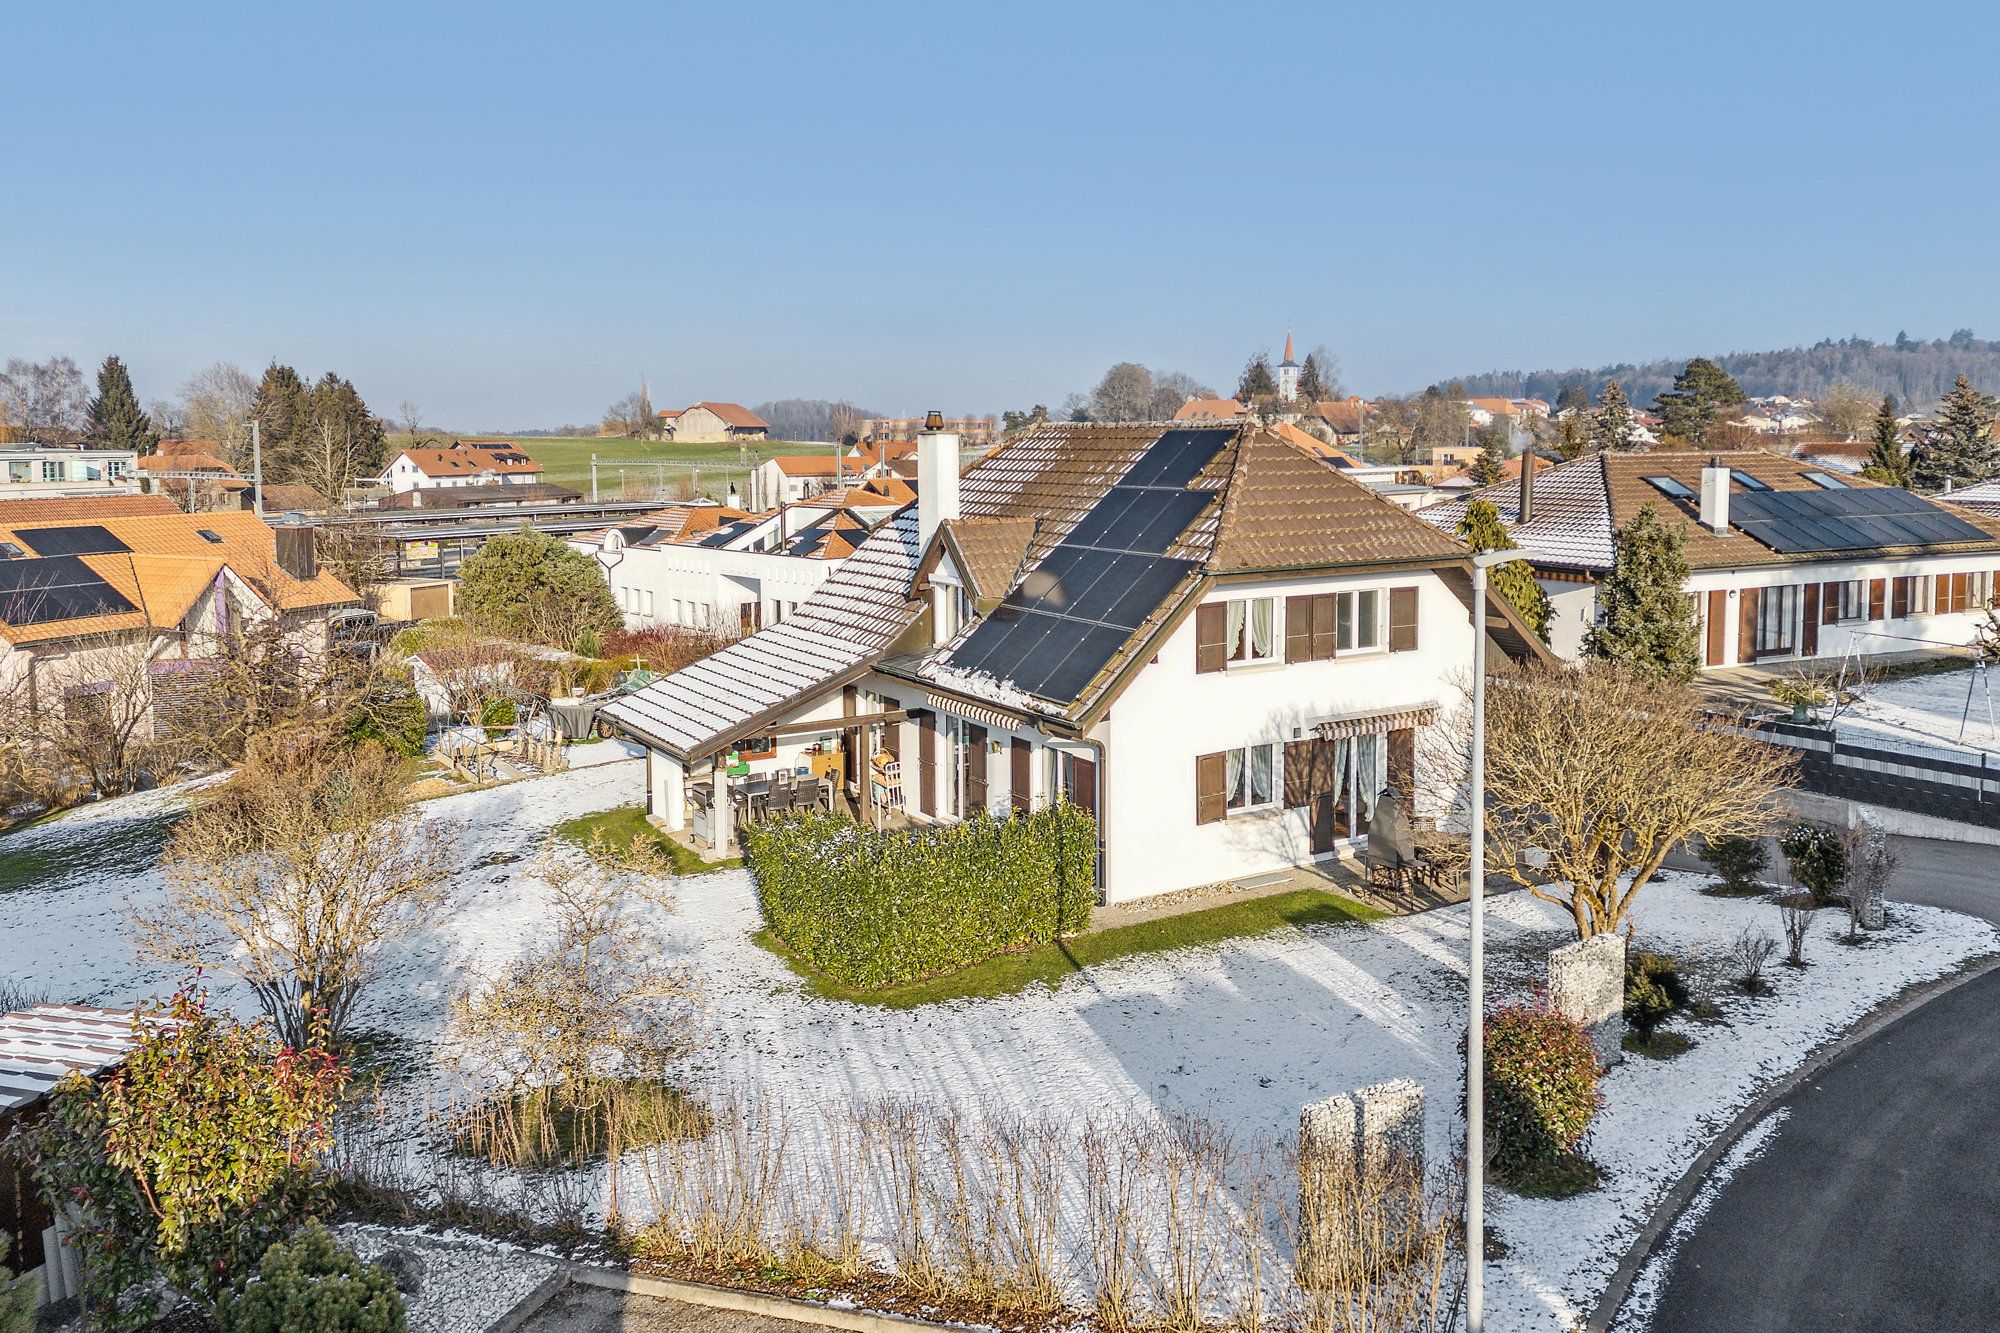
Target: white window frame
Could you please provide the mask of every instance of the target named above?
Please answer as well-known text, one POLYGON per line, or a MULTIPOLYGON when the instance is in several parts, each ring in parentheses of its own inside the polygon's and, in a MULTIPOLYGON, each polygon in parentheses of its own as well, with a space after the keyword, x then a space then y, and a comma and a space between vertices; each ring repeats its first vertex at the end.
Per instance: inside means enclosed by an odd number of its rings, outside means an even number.
POLYGON ((1336 618, 1335 655, 1385 651, 1386 647, 1386 631, 1384 612, 1386 603, 1385 590, 1381 588, 1343 590, 1335 594, 1336 618), (1361 641, 1362 618, 1360 613, 1364 597, 1370 609, 1368 619, 1373 631, 1372 639, 1366 642, 1361 641))
POLYGON ((1832 623, 1844 623, 1865 620, 1867 616, 1867 589, 1865 580, 1844 580, 1838 586, 1837 616, 1832 623))
POLYGON ((1240 616, 1240 622, 1230 629, 1225 668, 1238 668, 1270 665, 1282 661, 1283 642, 1278 621, 1277 597, 1258 597, 1231 599, 1225 603, 1225 617, 1232 620, 1240 616), (1256 654, 1257 621, 1261 612, 1266 628, 1266 652, 1261 656, 1256 654))
POLYGON ((1225 765, 1233 769, 1238 776, 1237 783, 1230 783, 1225 771, 1225 818, 1256 814, 1280 808, 1282 796, 1279 746, 1278 742, 1262 742, 1234 748, 1225 752, 1225 765), (1254 800, 1255 760, 1262 755, 1266 785, 1265 800, 1254 800), (1234 787, 1242 787, 1241 800, 1234 787))

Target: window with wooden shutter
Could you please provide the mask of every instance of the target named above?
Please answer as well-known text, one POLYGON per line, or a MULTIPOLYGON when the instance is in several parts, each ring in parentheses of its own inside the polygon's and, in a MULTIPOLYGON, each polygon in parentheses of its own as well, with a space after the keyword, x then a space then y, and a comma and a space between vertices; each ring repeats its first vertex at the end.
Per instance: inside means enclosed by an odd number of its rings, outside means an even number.
POLYGON ((1336 597, 1332 594, 1320 594, 1310 598, 1312 610, 1312 660, 1330 660, 1336 656, 1336 597))
POLYGON ((1868 609, 1867 618, 1871 621, 1879 621, 1886 618, 1886 607, 1887 591, 1885 579, 1878 578, 1869 581, 1868 590, 1868 609))
MULTIPOLYGON (((1822 584, 1806 584, 1803 590, 1803 619, 1800 652, 1805 656, 1815 656, 1818 652, 1818 634, 1825 602, 1822 597, 1822 584)), ((1837 585, 1823 585, 1836 591, 1836 613, 1837 609, 1837 585)))
MULTIPOLYGON (((1390 589, 1389 652, 1415 651, 1419 646, 1418 621, 1419 588, 1411 586, 1390 589)), ((1483 631, 1483 614, 1484 608, 1480 608, 1480 627, 1483 631)))
POLYGON ((1821 623, 1827 625, 1838 624, 1842 619, 1842 600, 1843 590, 1847 585, 1840 583, 1825 583, 1820 585, 1821 623))
POLYGON ((1225 816, 1227 807, 1226 776, 1226 755, 1219 752, 1197 756, 1197 800, 1196 821, 1198 825, 1221 821, 1225 816))
POLYGON ((1216 672, 1224 669, 1228 657, 1226 604, 1211 603, 1198 606, 1196 613, 1197 653, 1196 669, 1198 673, 1216 672))
POLYGON ((1010 805, 1013 810, 1026 813, 1032 809, 1031 774, 1031 744, 1020 737, 1013 737, 1010 743, 1011 772, 1010 777, 1010 805))
POLYGON ((1903 576, 1891 579, 1891 617, 1897 619, 1907 618, 1911 613, 1913 577, 1903 576))
POLYGON ((1727 590, 1716 589, 1708 592, 1706 598, 1706 644, 1705 661, 1708 666, 1723 666, 1726 642, 1727 602, 1727 590))
POLYGON ((1285 659, 1287 663, 1298 663, 1312 660, 1313 631, 1313 598, 1309 596, 1293 596, 1285 598, 1285 659))
POLYGON ((1745 664, 1755 661, 1757 654, 1758 626, 1762 589, 1747 588, 1741 591, 1739 609, 1738 662, 1745 664))

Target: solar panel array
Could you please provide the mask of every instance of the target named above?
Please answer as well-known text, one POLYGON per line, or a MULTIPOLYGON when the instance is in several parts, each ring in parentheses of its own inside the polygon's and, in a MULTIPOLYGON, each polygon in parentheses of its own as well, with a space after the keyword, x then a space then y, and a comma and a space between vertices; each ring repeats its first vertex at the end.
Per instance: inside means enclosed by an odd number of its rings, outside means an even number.
POLYGON ((1198 563, 1164 554, 1215 499, 1214 491, 1186 488, 1228 443, 1232 429, 1173 429, 1163 433, 990 615, 978 625, 948 660, 955 670, 988 674, 1036 697, 1070 704, 1198 563))
POLYGON ((1888 487, 1825 490, 1773 491, 1731 497, 1730 523, 1777 553, 1786 554, 1898 547, 1929 547, 1990 540, 1983 530, 1906 491, 1888 487))
POLYGON ((77 525, 70 526, 28 529, 17 531, 17 536, 38 555, 51 557, 128 552, 131 548, 100 525, 77 525))
POLYGON ((17 627, 135 610, 134 605, 75 555, 57 555, 39 559, 0 561, 0 621, 17 627))

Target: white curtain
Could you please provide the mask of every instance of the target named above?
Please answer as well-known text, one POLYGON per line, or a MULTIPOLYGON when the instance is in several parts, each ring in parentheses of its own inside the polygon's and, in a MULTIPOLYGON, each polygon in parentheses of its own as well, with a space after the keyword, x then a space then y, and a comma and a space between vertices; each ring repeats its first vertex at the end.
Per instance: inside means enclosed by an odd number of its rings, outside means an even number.
POLYGON ((1228 652, 1229 661, 1244 661, 1247 655, 1243 632, 1245 615, 1244 611, 1245 603, 1240 600, 1232 600, 1226 603, 1226 617, 1228 652))
POLYGON ((1246 804, 1244 785, 1245 775, 1244 750, 1232 749, 1226 752, 1226 780, 1225 789, 1228 794, 1227 804, 1231 808, 1237 808, 1246 804))
POLYGON ((1253 805, 1269 805, 1274 800, 1273 781, 1273 759, 1275 746, 1266 744, 1250 747, 1250 798, 1253 805))
POLYGON ((1346 738, 1333 741, 1333 775, 1330 795, 1334 798, 1337 806, 1345 789, 1350 743, 1346 738))
POLYGON ((1387 782, 1387 752, 1386 737, 1378 733, 1360 736, 1356 740, 1356 777, 1361 816, 1364 823, 1372 821, 1378 796, 1387 782))
POLYGON ((1274 656, 1274 600, 1267 598, 1260 598, 1252 602, 1251 626, 1253 651, 1251 655, 1254 659, 1267 659, 1274 656))

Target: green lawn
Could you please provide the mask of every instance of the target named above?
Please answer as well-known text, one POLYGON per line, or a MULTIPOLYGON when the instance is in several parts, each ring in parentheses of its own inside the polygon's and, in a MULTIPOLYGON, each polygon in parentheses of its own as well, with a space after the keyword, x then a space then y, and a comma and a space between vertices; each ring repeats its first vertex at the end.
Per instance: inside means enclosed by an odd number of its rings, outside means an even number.
POLYGON ((556 835, 577 846, 588 848, 595 833, 601 833, 605 841, 615 846, 629 846, 634 837, 650 838, 668 855, 677 874, 688 876, 741 866, 740 858, 719 862, 705 861, 692 850, 668 837, 648 822, 643 807, 629 806, 571 819, 556 826, 556 835))
MULTIPOLYGON (((689 465, 699 465, 702 491, 719 496, 731 480, 740 480, 754 467, 773 455, 823 452, 828 446, 769 440, 746 446, 731 443, 685 444, 598 437, 531 437, 481 436, 477 438, 509 439, 543 467, 544 480, 589 493, 592 454, 607 463, 615 460, 669 463, 666 478, 670 485, 689 474, 689 465)), ((600 495, 606 499, 616 498, 621 481, 618 467, 599 466, 600 495)), ((625 478, 652 486, 661 475, 654 467, 626 467, 625 478)), ((408 436, 390 436, 391 453, 407 445, 408 436)))
POLYGON ((757 942, 783 958, 817 996, 891 1008, 908 1008, 941 1001, 1010 995, 1038 984, 1052 986, 1073 973, 1120 958, 1260 935, 1285 926, 1366 923, 1389 915, 1360 902, 1315 889, 1303 889, 1210 909, 1091 932, 1067 940, 993 958, 957 972, 900 986, 871 990, 847 987, 807 968, 768 928, 758 933, 757 942))

